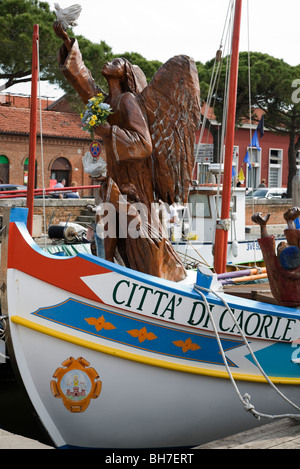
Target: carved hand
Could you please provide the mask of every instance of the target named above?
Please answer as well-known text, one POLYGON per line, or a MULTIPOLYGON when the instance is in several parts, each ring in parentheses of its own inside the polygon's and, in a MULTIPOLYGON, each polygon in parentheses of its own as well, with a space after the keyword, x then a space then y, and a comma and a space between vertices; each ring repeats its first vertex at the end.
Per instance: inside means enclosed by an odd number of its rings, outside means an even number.
POLYGON ((53 24, 53 28, 57 36, 62 39, 68 51, 70 50, 72 45, 72 41, 71 40, 59 21, 55 21, 53 24))
POLYGON ((293 220, 294 220, 300 216, 300 208, 298 207, 293 207, 288 210, 288 211, 284 213, 284 217, 286 221, 293 220))
POLYGON ((267 223, 270 217, 270 213, 268 214, 264 217, 261 216, 263 215, 259 212, 257 213, 256 213, 251 217, 252 221, 260 225, 261 226, 265 226, 267 223))
POLYGON ((261 238, 267 237, 268 235, 266 226, 268 221, 270 217, 270 213, 268 214, 264 217, 261 216, 263 215, 259 212, 253 214, 251 218, 253 222, 258 224, 261 228, 261 238))

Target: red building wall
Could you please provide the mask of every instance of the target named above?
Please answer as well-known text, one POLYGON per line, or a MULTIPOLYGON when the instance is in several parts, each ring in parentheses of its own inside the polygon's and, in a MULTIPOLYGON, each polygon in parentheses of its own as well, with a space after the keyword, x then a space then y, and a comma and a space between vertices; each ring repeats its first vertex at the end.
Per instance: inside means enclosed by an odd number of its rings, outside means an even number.
MULTIPOLYGON (((288 173, 288 158, 289 136, 284 136, 265 130, 263 137, 258 137, 261 150, 261 179, 265 177, 268 187, 269 177, 269 157, 270 149, 278 149, 283 150, 282 177, 282 187, 287 187, 288 173)), ((250 128, 240 127, 236 129, 235 136, 234 145, 239 147, 239 156, 238 171, 242 166, 245 176, 246 174, 246 165, 243 161, 245 157, 254 133, 255 127, 253 128, 250 135, 250 128)), ((202 144, 212 144, 213 142, 212 134, 205 129, 202 139, 202 144)), ((196 137, 196 142, 198 142, 200 131, 199 131, 196 137)))

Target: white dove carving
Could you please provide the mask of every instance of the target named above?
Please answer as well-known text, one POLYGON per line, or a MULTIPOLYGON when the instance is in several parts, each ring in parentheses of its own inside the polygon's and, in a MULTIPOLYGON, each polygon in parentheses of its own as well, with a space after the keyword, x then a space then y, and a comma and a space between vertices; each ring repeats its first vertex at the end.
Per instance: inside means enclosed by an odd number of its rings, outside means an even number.
POLYGON ((56 11, 55 11, 57 19, 61 24, 63 28, 63 29, 67 29, 68 26, 77 26, 77 25, 76 21, 80 14, 82 9, 81 5, 77 4, 75 4, 69 7, 62 9, 56 2, 54 5, 56 11))

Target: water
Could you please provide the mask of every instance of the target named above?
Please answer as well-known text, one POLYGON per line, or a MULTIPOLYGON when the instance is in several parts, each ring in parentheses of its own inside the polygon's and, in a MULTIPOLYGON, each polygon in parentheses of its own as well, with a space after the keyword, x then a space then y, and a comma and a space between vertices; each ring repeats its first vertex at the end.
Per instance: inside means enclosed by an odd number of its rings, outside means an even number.
POLYGON ((53 446, 53 444, 39 421, 23 388, 20 386, 15 378, 9 361, 4 364, 0 363, 0 400, 1 404, 0 413, 0 428, 9 432, 29 438, 51 446, 53 446))

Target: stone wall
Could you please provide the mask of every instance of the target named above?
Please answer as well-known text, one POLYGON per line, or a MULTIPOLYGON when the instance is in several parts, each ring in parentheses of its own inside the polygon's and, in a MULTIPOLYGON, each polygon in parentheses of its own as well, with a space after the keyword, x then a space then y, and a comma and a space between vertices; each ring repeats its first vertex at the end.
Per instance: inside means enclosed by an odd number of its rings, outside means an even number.
MULTIPOLYGON (((56 224, 69 220, 71 222, 77 220, 88 204, 94 204, 95 202, 94 198, 82 198, 80 199, 46 199, 45 203, 46 225, 50 224, 56 224)), ((253 226, 253 223, 251 219, 253 212, 262 212, 263 216, 271 212, 271 216, 268 225, 278 225, 278 228, 283 228, 279 225, 285 225, 283 215, 292 205, 292 199, 254 200, 246 200, 245 213, 245 226, 253 226)), ((4 199, 0 200, 0 216, 2 219, 3 206, 14 207, 12 206, 26 207, 26 199, 22 198, 16 199, 4 199)), ((43 199, 34 199, 34 214, 43 217, 44 208, 43 207, 43 199)))
MULTIPOLYGON (((51 220, 51 224, 56 224, 69 220, 69 222, 75 221, 88 204, 94 204, 95 202, 94 198, 83 198, 81 199, 45 199, 45 205, 46 225, 47 227, 51 220)), ((26 198, 19 198, 17 199, 4 199, 0 200, 0 217, 2 217, 3 211, 3 207, 26 207, 26 198)), ((43 218, 44 208, 42 199, 34 199, 34 216, 39 215, 43 218)))

